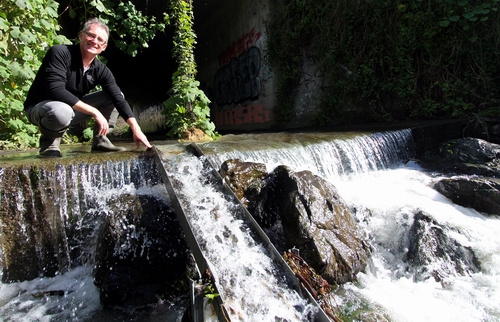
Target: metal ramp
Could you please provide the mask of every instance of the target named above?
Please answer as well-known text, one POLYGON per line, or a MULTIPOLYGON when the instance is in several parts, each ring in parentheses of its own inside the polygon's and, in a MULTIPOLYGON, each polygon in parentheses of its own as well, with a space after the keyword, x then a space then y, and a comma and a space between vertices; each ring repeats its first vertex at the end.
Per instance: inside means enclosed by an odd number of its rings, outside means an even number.
MULTIPOLYGON (((255 242, 261 244, 272 261, 286 280, 289 288, 296 291, 301 297, 307 299, 311 305, 315 307, 315 314, 309 321, 326 322, 330 320, 311 294, 300 286, 300 282, 286 263, 281 255, 270 241, 268 237, 223 179, 206 158, 202 157, 203 153, 195 143, 187 146, 180 145, 174 146, 155 146, 154 150, 158 169, 168 192, 172 205, 184 232, 186 240, 193 254, 200 273, 208 271, 212 272, 213 268, 207 259, 207 254, 198 237, 193 232, 193 224, 190 220, 189 212, 194 211, 189 207, 190 201, 178 191, 182 184, 177 180, 175 171, 172 166, 180 156, 195 156, 201 162, 203 167, 210 175, 204 182, 223 194, 225 199, 231 203, 232 215, 243 221, 250 230, 255 242)), ((219 321, 231 321, 231 314, 227 311, 226 300, 222 294, 214 299, 213 305, 219 321)), ((203 306, 203 298, 192 293, 192 315, 194 321, 206 321, 203 306)), ((214 285, 217 290, 220 285, 214 285)), ((238 257, 233 259, 237 261, 238 257)))

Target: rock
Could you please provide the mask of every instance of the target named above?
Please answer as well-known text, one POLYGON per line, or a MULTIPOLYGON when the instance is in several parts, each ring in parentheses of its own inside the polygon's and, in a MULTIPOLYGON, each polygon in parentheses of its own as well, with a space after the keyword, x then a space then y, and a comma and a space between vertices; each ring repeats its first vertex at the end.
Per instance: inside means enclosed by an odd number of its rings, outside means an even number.
POLYGON ((488 142, 481 139, 473 138, 468 137, 449 141, 442 143, 437 151, 430 151, 422 157, 420 163, 424 169, 431 171, 436 171, 448 177, 433 184, 433 188, 441 193, 455 203, 462 206, 473 208, 480 212, 500 216, 500 145, 488 142))
POLYGON ((283 237, 286 248, 297 247, 300 251, 300 256, 329 282, 338 284, 354 280, 355 275, 365 268, 371 249, 363 239, 351 212, 337 193, 336 188, 325 180, 308 171, 294 172, 285 166, 278 166, 266 180, 267 182, 260 195, 260 203, 255 208, 255 217, 269 227, 281 222, 283 237))
POLYGON ((493 178, 462 177, 441 179, 433 185, 433 188, 448 198, 454 203, 461 206, 471 208, 483 213, 493 215, 500 216, 500 180, 493 178))
POLYGON ((183 142, 203 142, 212 141, 213 139, 203 131, 201 129, 195 128, 191 128, 186 130, 181 133, 180 141, 183 142))
POLYGON ((249 162, 244 162, 238 159, 232 160, 232 159, 224 162, 221 166, 219 173, 240 200, 245 206, 248 206, 249 200, 254 200, 259 194, 264 183, 264 179, 267 174, 267 172, 265 164, 249 162))
POLYGON ((428 151, 421 159, 421 165, 425 168, 432 171, 438 171, 446 173, 453 173, 486 176, 500 178, 500 145, 488 142, 480 139, 470 138, 463 138, 445 142, 441 144, 438 151, 428 151))
POLYGON ((286 166, 279 166, 270 174, 265 177, 266 169, 264 164, 245 162, 238 160, 227 160, 221 167, 219 172, 237 196, 249 210, 279 250, 284 251, 290 248, 296 248, 300 250, 301 257, 327 280, 332 283, 342 283, 353 280, 355 275, 364 268, 371 251, 369 245, 361 238, 361 234, 350 211, 338 194, 336 188, 325 180, 307 171, 295 173, 286 166))
POLYGON ((415 279, 420 281, 433 277, 436 281, 441 282, 449 275, 465 275, 475 273, 480 271, 480 264, 471 248, 461 245, 457 240, 453 239, 448 231, 451 228, 441 225, 424 212, 419 212, 414 216, 414 221, 409 233, 409 249, 405 259, 409 263, 417 270, 414 276, 415 279))
POLYGON ((159 302, 167 297, 186 293, 188 284, 186 272, 193 269, 187 246, 184 240, 181 229, 174 215, 165 203, 149 196, 128 195, 124 194, 109 202, 114 207, 99 235, 94 274, 95 284, 99 287, 101 303, 105 306, 118 306, 127 310, 135 309, 159 302))

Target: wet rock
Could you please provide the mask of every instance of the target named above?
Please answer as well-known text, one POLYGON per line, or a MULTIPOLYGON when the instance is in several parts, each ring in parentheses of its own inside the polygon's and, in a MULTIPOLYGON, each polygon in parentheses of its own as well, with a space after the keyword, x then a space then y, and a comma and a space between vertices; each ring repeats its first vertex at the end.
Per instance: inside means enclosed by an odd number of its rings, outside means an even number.
POLYGON ((500 178, 500 145, 488 142, 480 139, 470 137, 447 141, 441 144, 438 151, 429 151, 422 156, 421 161, 421 165, 426 169, 448 173, 453 173, 475 175, 500 178))
POLYGON ((250 162, 244 162, 238 159, 231 159, 224 162, 221 166, 219 173, 243 204, 247 207, 250 200, 255 200, 259 194, 264 183, 264 179, 267 174, 267 172, 265 164, 250 162))
POLYGON ((432 186, 432 187, 445 196, 453 202, 464 207, 472 208, 482 213, 500 216, 500 180, 493 178, 461 177, 454 178, 441 179, 432 186))
POLYGON ((473 208, 478 211, 487 214, 500 215, 500 145, 488 142, 481 139, 468 137, 449 141, 442 143, 437 151, 428 151, 421 159, 420 164, 427 170, 436 172, 448 177, 433 184, 433 188, 441 193, 455 203, 462 206, 473 208))
POLYGON ((450 235, 451 228, 441 225, 424 212, 419 212, 414 216, 414 221, 409 233, 409 249, 405 259, 409 263, 417 270, 413 278, 420 281, 433 277, 436 281, 440 282, 450 275, 465 275, 475 273, 480 271, 480 264, 471 248, 461 244, 450 235))
POLYGON ((169 207, 163 202, 151 196, 139 196, 126 194, 118 197, 110 202, 114 207, 100 233, 96 257, 96 266, 94 272, 95 284, 99 287, 101 303, 105 306, 117 306, 126 310, 130 310, 157 303, 163 299, 187 293, 188 281, 186 272, 193 269, 190 257, 179 225, 169 207))
POLYGON ((308 171, 294 172, 285 166, 278 166, 266 180, 267 182, 260 195, 260 203, 255 208, 255 217, 266 225, 275 225, 280 222, 284 241, 283 247, 290 248, 299 248, 301 257, 312 267, 331 283, 342 283, 353 280, 356 274, 364 269, 370 253, 370 248, 364 240, 350 211, 338 194, 335 187, 323 179, 308 171))

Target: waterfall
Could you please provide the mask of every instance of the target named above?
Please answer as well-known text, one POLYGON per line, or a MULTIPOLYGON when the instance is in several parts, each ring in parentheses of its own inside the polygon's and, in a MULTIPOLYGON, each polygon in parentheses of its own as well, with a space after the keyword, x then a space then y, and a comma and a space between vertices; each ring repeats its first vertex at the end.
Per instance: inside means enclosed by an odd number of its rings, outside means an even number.
POLYGON ((269 148, 270 142, 253 142, 251 149, 246 150, 244 141, 239 143, 242 149, 227 151, 216 142, 203 145, 203 149, 209 159, 218 166, 228 159, 265 163, 269 171, 278 165, 287 165, 295 171, 309 170, 325 178, 338 188, 339 193, 352 209, 360 225, 369 237, 373 250, 368 269, 364 273, 358 274, 358 282, 345 284, 336 291, 336 299, 346 318, 358 320, 426 321, 499 321, 500 314, 500 219, 485 216, 472 209, 465 208, 454 204, 430 187, 432 182, 440 179, 439 174, 427 174, 414 160, 414 147, 411 129, 393 132, 361 135, 354 138, 327 140, 323 142, 312 142, 288 140, 285 148, 269 148), (458 247, 471 251, 479 261, 480 270, 463 274, 457 267, 464 264, 455 262, 452 253, 441 258, 427 258, 429 262, 425 265, 415 265, 408 261, 411 229, 419 219, 419 213, 425 213, 431 223, 425 229, 442 231, 443 238, 449 241, 451 249, 458 247))
MULTIPOLYGON (((439 174, 425 172, 414 159, 415 151, 411 129, 384 133, 226 135, 217 141, 199 144, 208 159, 218 167, 229 158, 264 163, 269 171, 280 165, 288 165, 293 171, 309 170, 332 183, 349 206, 374 249, 367 270, 358 274, 356 283, 348 283, 335 290, 335 300, 346 320, 375 321, 499 321, 500 314, 500 220, 485 216, 472 209, 457 206, 430 187, 433 182, 440 179, 439 174), (408 259, 411 247, 411 235, 416 223, 429 233, 439 231, 450 247, 470 251, 477 260, 478 269, 461 271, 453 256, 427 257, 428 262, 418 265, 408 259)), ((13 210, 13 218, 2 217, 2 239, 9 233, 18 236, 27 243, 7 244, 18 257, 31 265, 21 268, 24 274, 32 274, 34 280, 0 285, 0 319, 6 321, 49 321, 68 320, 91 321, 99 307, 99 293, 91 277, 93 254, 101 219, 112 212, 109 203, 113 196, 124 193, 153 195, 167 204, 166 191, 156 172, 156 165, 146 159, 97 164, 78 164, 48 169, 36 168, 0 168, 1 210, 13 210), (58 232, 58 239, 43 238, 42 230, 58 232), (41 273, 51 277, 38 278, 41 273), (45 219, 41 214, 50 212, 45 219), (38 229, 29 228, 33 223, 38 229)), ((198 217, 196 229, 207 231, 206 244, 214 253, 213 262, 230 262, 235 255, 241 261, 229 264, 250 267, 243 276, 228 276, 226 272, 218 273, 217 278, 228 285, 231 292, 249 292, 243 313, 251 316, 255 297, 268 297, 268 286, 260 281, 245 288, 238 283, 239 278, 269 275, 273 285, 281 289, 283 285, 273 274, 272 267, 259 265, 267 260, 260 258, 259 245, 250 245, 251 251, 234 247, 233 254, 223 254, 221 241, 237 243, 248 239, 237 220, 226 221, 223 213, 232 211, 214 191, 206 192, 203 179, 208 177, 201 169, 198 159, 192 157, 173 160, 173 166, 198 217)), ((292 294, 287 299, 299 309, 304 310, 304 303, 292 294)), ((16 280, 14 267, 2 279, 16 280)), ((285 316, 290 313, 264 312, 274 316, 285 316)), ((173 304, 165 310, 183 311, 173 304)), ((273 297, 263 299, 273 303, 280 300, 273 297)), ((178 316, 163 320, 178 322, 178 316)))
MULTIPOLYGON (((10 283, 0 284, 0 321, 57 321, 86 320, 100 309, 99 291, 94 284, 92 273, 95 263, 96 245, 102 225, 121 205, 109 203, 124 194, 153 196, 165 203, 169 203, 164 186, 161 182, 155 163, 149 158, 137 158, 128 160, 88 164, 84 163, 61 165, 8 167, 0 169, 2 260, 2 280, 10 283)), ((128 229, 124 218, 124 232, 128 229)))
POLYGON ((165 152, 160 152, 163 157, 162 163, 175 190, 184 213, 213 277, 224 306, 231 321, 309 321, 315 312, 315 307, 308 304, 290 284, 283 270, 273 262, 269 251, 245 220, 241 205, 232 201, 215 183, 217 179, 212 174, 213 169, 207 166, 196 156, 179 154, 173 158, 165 158, 165 152))
POLYGON ((240 144, 238 149, 224 151, 225 142, 220 147, 218 141, 201 145, 208 158, 218 167, 227 159, 241 159, 245 161, 265 163, 269 171, 279 165, 286 165, 297 171, 308 170, 323 177, 330 179, 338 178, 350 174, 358 174, 366 172, 386 169, 399 166, 414 157, 415 151, 411 130, 407 129, 399 131, 379 133, 365 135, 357 135, 351 138, 333 139, 324 138, 319 142, 313 142, 318 140, 315 136, 313 141, 309 136, 295 138, 291 143, 283 144, 259 141, 249 145, 240 144))

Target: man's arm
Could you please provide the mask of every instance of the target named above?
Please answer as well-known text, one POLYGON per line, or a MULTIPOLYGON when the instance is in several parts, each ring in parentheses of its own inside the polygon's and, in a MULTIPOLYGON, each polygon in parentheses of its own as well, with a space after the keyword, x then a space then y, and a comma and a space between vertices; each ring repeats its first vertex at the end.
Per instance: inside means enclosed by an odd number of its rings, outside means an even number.
POLYGON ((108 120, 104 117, 100 111, 94 107, 82 101, 78 101, 75 105, 72 106, 73 109, 80 112, 85 114, 90 115, 94 118, 95 122, 99 125, 99 130, 98 135, 103 135, 103 136, 107 135, 107 134, 109 130, 108 120))
POLYGON ((133 135, 134 142, 136 143, 136 147, 139 148, 141 142, 143 144, 148 148, 152 148, 152 146, 145 135, 142 131, 139 125, 134 117, 129 117, 126 121, 129 125, 132 131, 133 135))

